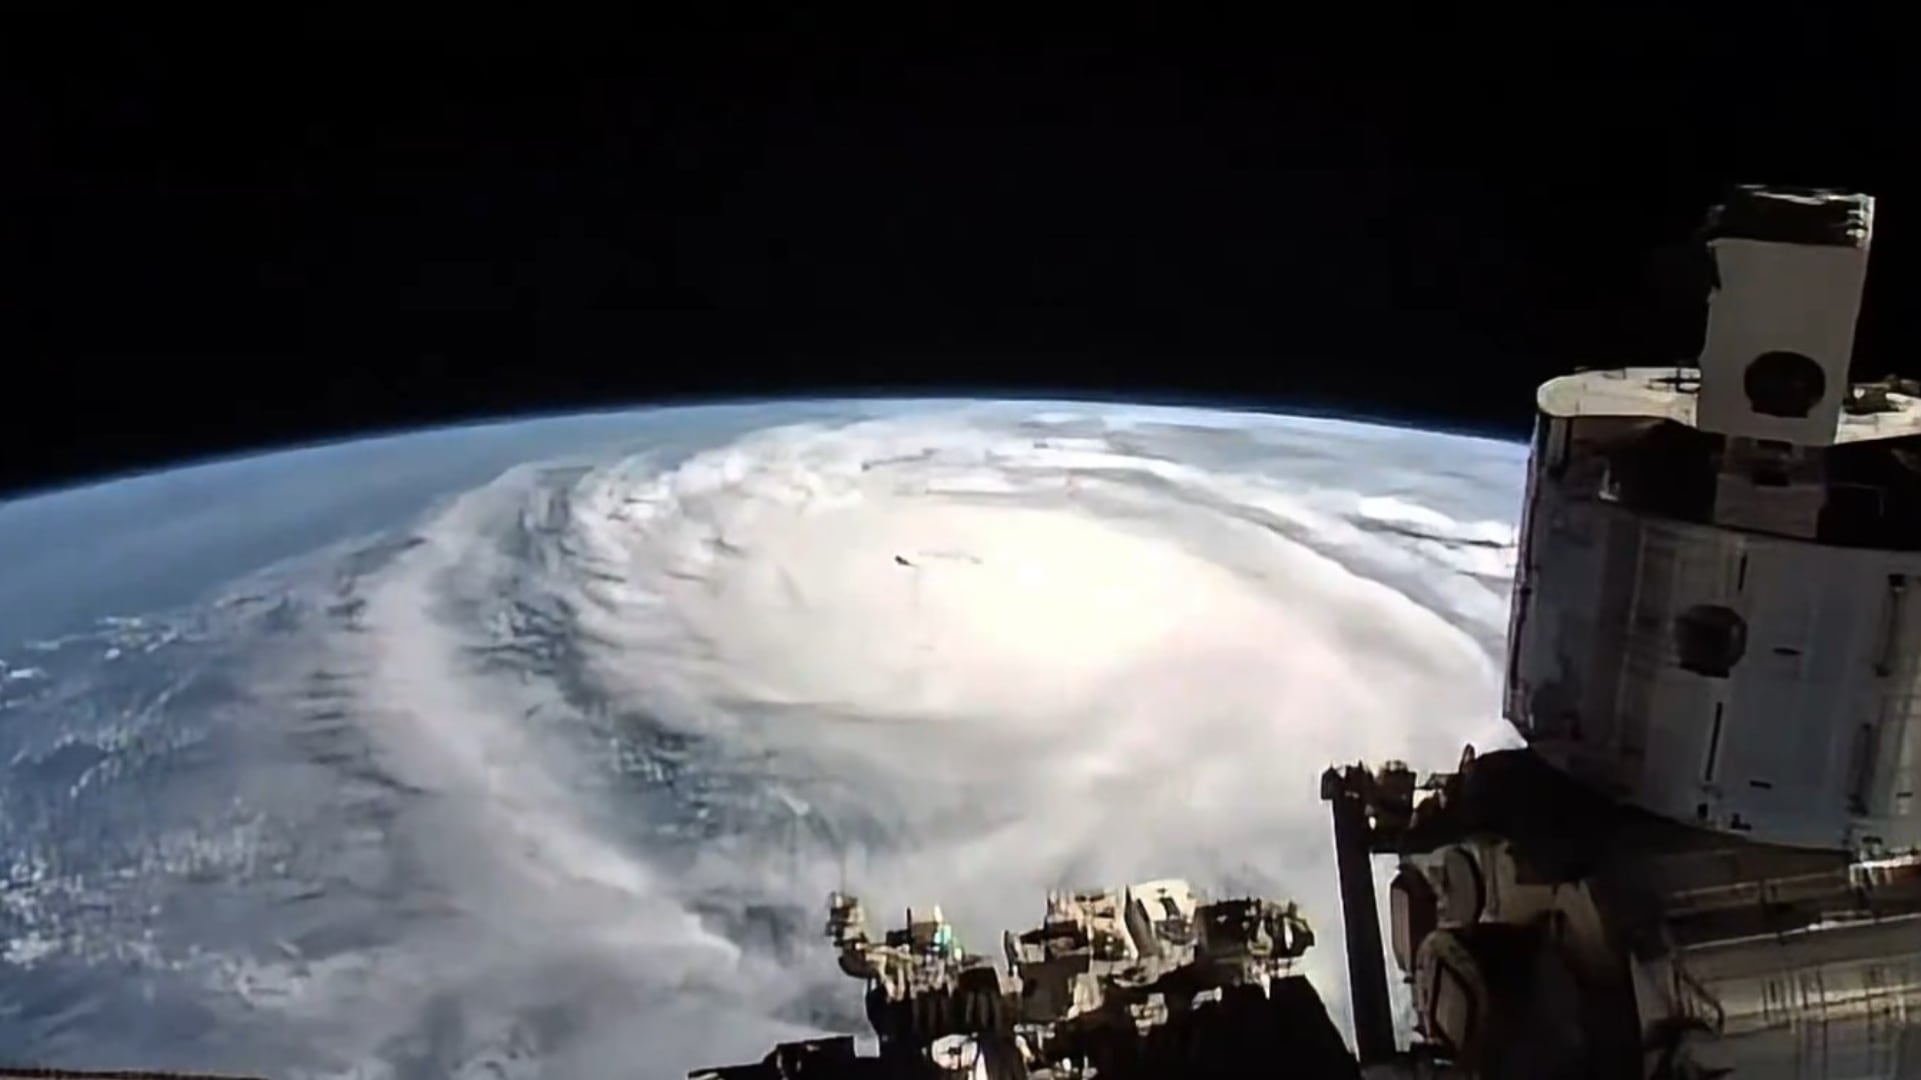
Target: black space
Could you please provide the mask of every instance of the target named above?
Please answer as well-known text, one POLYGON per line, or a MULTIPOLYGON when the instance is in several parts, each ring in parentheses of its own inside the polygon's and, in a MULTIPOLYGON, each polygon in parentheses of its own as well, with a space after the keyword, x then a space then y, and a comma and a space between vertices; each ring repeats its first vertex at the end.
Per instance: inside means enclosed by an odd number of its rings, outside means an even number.
POLYGON ((0 492, 188 457, 449 419, 668 398, 862 390, 1059 392, 1157 398, 1225 397, 1268 407, 1338 410, 1518 433, 1530 422, 1533 383, 1571 367, 1681 359, 1698 346, 1700 305, 1655 289, 1650 252, 1683 238, 1729 181, 1850 185, 1883 197, 1860 371, 1896 369, 1911 335, 1899 294, 1916 206, 1897 164, 1911 152, 1890 34, 1802 17, 1777 31, 1579 17, 1549 38, 1524 25, 1440 31, 1380 11, 1372 34, 1277 28, 1111 34, 1084 26, 1020 48, 958 24, 886 37, 791 25, 751 33, 576 24, 347 25, 314 18, 299 27, 214 21, 13 28, 32 83, 5 102, 16 149, 4 243, 26 332, 0 383, 0 492))

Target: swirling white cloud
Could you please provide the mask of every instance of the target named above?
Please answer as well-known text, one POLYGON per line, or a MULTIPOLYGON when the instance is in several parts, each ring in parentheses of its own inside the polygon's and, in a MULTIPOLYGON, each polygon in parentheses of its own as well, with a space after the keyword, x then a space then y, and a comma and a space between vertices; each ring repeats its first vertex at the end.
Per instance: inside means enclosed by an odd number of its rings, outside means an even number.
POLYGON ((361 582, 356 633, 331 645, 352 655, 362 715, 387 770, 434 795, 411 836, 464 921, 441 926, 433 955, 360 977, 352 1028, 413 1025, 432 994, 458 983, 512 1013, 591 985, 608 1011, 574 1053, 648 1054, 664 1076, 697 1064, 751 1057, 810 1025, 797 1003, 837 977, 818 955, 782 966, 698 915, 717 902, 813 905, 837 885, 859 890, 879 914, 937 901, 977 948, 1037 919, 1046 888, 1181 875, 1215 892, 1255 889, 1299 898, 1322 933, 1307 970, 1342 1010, 1340 922, 1318 774, 1328 762, 1395 757, 1444 768, 1466 742, 1507 743, 1495 693, 1522 447, 1345 423, 1176 411, 932 406, 880 410, 859 422, 775 426, 675 460, 644 454, 575 474, 522 470, 454 502, 419 530, 419 544, 361 582), (652 772, 653 798, 594 781, 623 745, 669 738, 735 793, 691 795, 652 772), (666 856, 644 837, 700 835, 666 856))
MULTIPOLYGON (((1401 757, 1424 769, 1450 766, 1464 744, 1505 745, 1496 685, 1525 448, 1507 443, 1332 421, 1088 405, 865 402, 641 414, 626 453, 518 468, 433 510, 403 533, 292 563, 183 621, 112 630, 115 646, 71 682, 8 667, 10 840, 21 844, 0 894, 8 960, 39 983, 109 971, 104 1000, 0 1032, 34 1042, 19 1049, 79 1064, 254 1068, 299 1077, 678 1076, 690 1067, 759 1058, 773 1040, 860 1022, 857 987, 839 975, 815 935, 827 889, 853 888, 882 921, 904 906, 938 902, 977 951, 1039 918, 1046 889, 1184 875, 1214 894, 1254 891, 1299 899, 1320 935, 1306 967, 1338 1014, 1345 1011, 1339 909, 1318 775, 1329 762, 1401 757), (101 711, 114 671, 129 690, 135 712, 101 711)), ((328 507, 352 505, 345 490, 314 495, 328 507)))

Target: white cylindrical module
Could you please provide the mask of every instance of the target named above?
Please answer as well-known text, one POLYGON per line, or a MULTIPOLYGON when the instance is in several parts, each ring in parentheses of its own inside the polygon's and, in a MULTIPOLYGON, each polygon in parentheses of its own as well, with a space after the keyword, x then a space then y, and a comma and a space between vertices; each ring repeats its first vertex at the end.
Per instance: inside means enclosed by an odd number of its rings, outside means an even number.
MULTIPOLYGON (((1921 551, 1836 546, 1680 520, 1571 490, 1549 475, 1537 475, 1531 490, 1525 550, 1518 566, 1506 713, 1547 760, 1596 786, 1666 816, 1743 834, 1757 841, 1817 847, 1906 847, 1921 842, 1914 801, 1921 771, 1921 551)), ((1569 421, 1545 417, 1541 427, 1552 437, 1569 421)))
POLYGON ((1564 376, 1541 387, 1510 626, 1506 714, 1545 759, 1596 787, 1662 815, 1768 843, 1875 851, 1921 845, 1921 519, 1921 390, 1907 382, 1850 385, 1847 371, 1872 205, 1859 197, 1747 192, 1710 246, 1718 261, 1739 266, 1740 293, 1726 273, 1710 309, 1708 345, 1697 368, 1635 368, 1564 376), (1782 305, 1820 281, 1827 306, 1782 305), (1770 332, 1794 337, 1771 348, 1770 332))

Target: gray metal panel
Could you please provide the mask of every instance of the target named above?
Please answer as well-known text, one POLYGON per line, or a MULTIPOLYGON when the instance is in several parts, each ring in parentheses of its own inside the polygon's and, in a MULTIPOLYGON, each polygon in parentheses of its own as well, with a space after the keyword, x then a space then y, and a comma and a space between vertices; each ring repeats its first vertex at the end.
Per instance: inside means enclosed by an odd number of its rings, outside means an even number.
POLYGON ((1711 243, 1719 285, 1711 295, 1706 340, 1699 363, 1702 374, 1697 424, 1701 429, 1736 436, 1813 445, 1834 443, 1847 396, 1856 324, 1867 270, 1868 250, 1865 241, 1859 246, 1813 245, 1726 236, 1711 243), (1759 411, 1748 380, 1760 357, 1792 356, 1800 365, 1819 370, 1822 393, 1803 414, 1759 411))

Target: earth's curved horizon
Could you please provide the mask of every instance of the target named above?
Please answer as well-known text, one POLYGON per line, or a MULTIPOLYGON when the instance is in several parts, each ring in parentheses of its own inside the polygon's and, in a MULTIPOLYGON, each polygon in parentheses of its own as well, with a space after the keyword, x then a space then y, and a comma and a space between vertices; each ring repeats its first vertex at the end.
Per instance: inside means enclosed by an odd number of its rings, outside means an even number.
POLYGON ((1339 1014, 1345 1001, 1330 845, 1314 779, 1330 761, 1388 757, 1446 767, 1464 744, 1506 745, 1496 686, 1525 445, 1369 423, 1174 406, 942 398, 713 404, 466 425, 220 461, 0 503, 0 826, 9 856, 0 879, 0 1058, 77 1066, 251 1069, 289 1077, 681 1075, 692 1066, 758 1058, 774 1039, 859 1026, 858 988, 839 977, 814 936, 827 889, 852 886, 879 912, 933 900, 977 943, 1036 921, 1046 888, 1182 875, 1213 891, 1298 897, 1321 934, 1306 968, 1339 1014))

